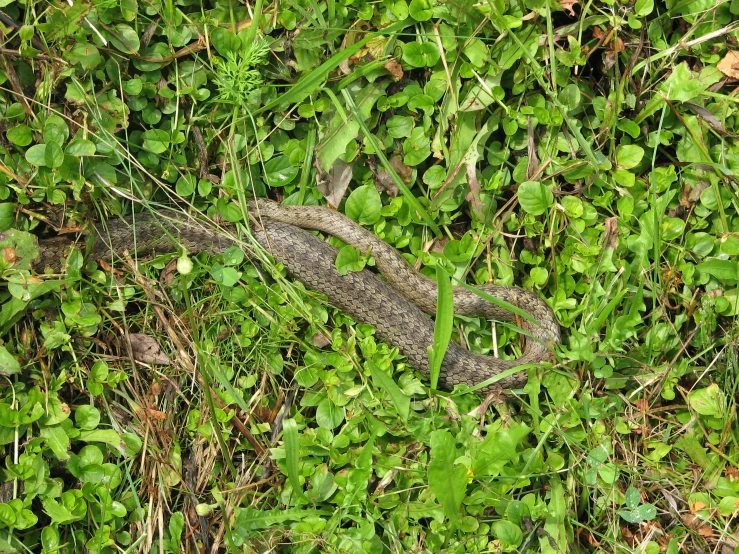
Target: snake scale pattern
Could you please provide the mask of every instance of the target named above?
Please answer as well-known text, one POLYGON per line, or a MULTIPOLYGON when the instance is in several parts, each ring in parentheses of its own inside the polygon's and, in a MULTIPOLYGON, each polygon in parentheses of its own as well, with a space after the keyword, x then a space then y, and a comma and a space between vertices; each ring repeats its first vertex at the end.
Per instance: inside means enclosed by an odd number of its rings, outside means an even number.
MULTIPOLYGON (((289 274, 310 289, 325 294, 330 303, 358 321, 374 326, 380 339, 400 350, 412 366, 428 376, 429 372, 428 347, 433 344, 434 323, 426 314, 435 314, 437 290, 435 281, 415 271, 395 249, 342 214, 325 207, 282 206, 269 200, 258 199, 249 201, 248 210, 258 224, 252 226, 252 236, 276 260, 284 265, 289 274), (368 269, 340 276, 335 267, 336 249, 305 229, 319 230, 332 235, 366 253, 370 250, 385 281, 368 269)), ((518 365, 539 363, 550 358, 547 344, 560 342, 560 330, 552 311, 544 301, 531 292, 512 286, 482 285, 478 289, 529 312, 539 324, 529 322, 461 287, 454 287, 454 310, 457 315, 482 317, 515 323, 529 335, 522 356, 516 360, 505 360, 473 353, 451 341, 443 362, 439 382, 440 388, 449 390, 457 384, 475 385, 518 365)), ((191 220, 156 212, 135 215, 135 219, 113 219, 97 227, 90 254, 93 259, 110 257, 127 251, 131 253, 167 253, 183 247, 190 252, 204 251, 216 255, 237 244, 244 246, 223 233, 191 220)), ((59 269, 66 248, 73 242, 64 236, 39 241, 41 256, 35 267, 40 272, 46 268, 59 269)), ((526 382, 526 372, 517 372, 479 390, 483 394, 521 387, 526 382)))

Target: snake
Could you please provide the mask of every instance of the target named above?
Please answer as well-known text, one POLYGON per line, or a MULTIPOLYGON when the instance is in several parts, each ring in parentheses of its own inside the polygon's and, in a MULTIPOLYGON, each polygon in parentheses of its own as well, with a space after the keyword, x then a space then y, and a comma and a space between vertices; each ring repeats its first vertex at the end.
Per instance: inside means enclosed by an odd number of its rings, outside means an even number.
MULTIPOLYGON (((428 378, 430 374, 430 348, 434 345, 434 321, 428 314, 435 315, 438 295, 437 281, 420 273, 392 246, 337 210, 324 206, 289 206, 259 197, 247 202, 252 238, 278 262, 282 264, 290 277, 303 283, 306 288, 325 295, 329 303, 359 322, 373 326, 378 337, 404 355, 410 365, 428 378), (367 268, 342 274, 336 268, 337 249, 311 231, 326 232, 374 259, 377 272, 367 268)), ((463 286, 452 286, 455 315, 514 323, 525 335, 521 357, 509 360, 472 352, 451 340, 442 361, 438 381, 440 390, 451 390, 458 384, 476 388, 478 394, 504 393, 524 386, 527 379, 525 371, 508 371, 525 364, 540 364, 552 359, 551 347, 560 341, 560 328, 552 309, 536 293, 514 286, 484 284, 476 287, 482 294, 463 286), (524 317, 507 308, 509 304, 531 315, 524 317), (490 302, 486 294, 504 302, 490 302)), ((160 254, 184 249, 192 253, 204 251, 215 256, 234 246, 242 248, 248 256, 257 257, 233 235, 180 214, 172 216, 167 212, 153 210, 96 224, 88 239, 87 258, 103 259, 124 254, 160 254)), ((33 267, 39 273, 47 270, 58 271, 73 240, 61 235, 39 240, 39 256, 33 267)))

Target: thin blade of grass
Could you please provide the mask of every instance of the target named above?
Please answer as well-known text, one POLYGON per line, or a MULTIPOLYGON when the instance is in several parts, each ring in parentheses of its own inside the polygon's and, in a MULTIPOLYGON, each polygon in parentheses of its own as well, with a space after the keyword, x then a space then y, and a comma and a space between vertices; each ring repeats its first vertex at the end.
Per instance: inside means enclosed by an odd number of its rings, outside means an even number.
POLYGON ((436 391, 442 363, 450 342, 453 327, 454 307, 453 291, 450 276, 438 263, 436 267, 437 287, 438 291, 436 315, 434 331, 434 344, 429 349, 430 380, 432 392, 436 391))

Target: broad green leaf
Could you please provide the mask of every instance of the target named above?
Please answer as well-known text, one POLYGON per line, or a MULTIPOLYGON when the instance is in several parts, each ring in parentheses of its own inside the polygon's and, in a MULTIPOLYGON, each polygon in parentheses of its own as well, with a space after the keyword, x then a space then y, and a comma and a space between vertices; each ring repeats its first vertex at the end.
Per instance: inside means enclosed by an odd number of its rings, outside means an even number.
POLYGON ((492 527, 493 533, 503 545, 515 547, 519 546, 523 541, 524 535, 520 528, 512 522, 507 520, 498 520, 493 523, 492 527))
POLYGON ((47 142, 44 156, 45 166, 52 168, 57 168, 61 166, 64 160, 64 154, 60 146, 55 142, 47 142))
POLYGON ((340 425, 344 420, 346 413, 344 406, 336 406, 327 396, 319 404, 316 411, 316 422, 322 428, 330 430, 334 429, 340 425))
POLYGON ((412 68, 428 67, 432 67, 439 61, 440 57, 439 51, 435 44, 428 42, 419 43, 417 42, 410 42, 403 45, 403 61, 412 68))
POLYGON ((7 129, 6 134, 7 139, 12 143, 18 146, 23 147, 28 146, 33 140, 31 128, 24 124, 21 124, 7 129))
POLYGON ((427 21, 433 17, 433 11, 432 9, 433 5, 431 0, 411 0, 408 10, 411 17, 417 21, 427 21))
POLYGON ((78 43, 68 52, 64 53, 64 58, 73 64, 79 64, 86 71, 93 69, 103 62, 103 58, 100 54, 96 46, 86 42, 84 43, 78 43))
POLYGON ((51 427, 42 427, 40 431, 40 436, 46 440, 46 446, 50 448, 58 460, 65 461, 69 459, 70 440, 64 429, 60 426, 53 426, 51 427))
POLYGON ((376 387, 383 389, 389 394, 390 399, 404 422, 408 419, 410 408, 410 397, 406 396, 394 380, 371 359, 368 364, 373 381, 376 387))
POLYGON ((631 169, 640 164, 644 154, 644 149, 637 145, 619 145, 616 150, 616 159, 619 167, 626 169, 631 169))
POLYGON ((8 351, 4 346, 0 345, 0 375, 10 375, 14 374, 19 373, 21 369, 18 361, 8 351))
POLYGON ((725 399, 723 393, 717 384, 713 383, 707 387, 691 391, 688 395, 688 405, 700 415, 718 417, 723 415, 725 407, 725 399))
POLYGON ((30 147, 25 153, 25 159, 31 164, 36 167, 42 167, 47 165, 46 160, 46 143, 41 143, 30 147))
POLYGON ((414 126, 413 118, 408 116, 397 116, 397 115, 390 118, 386 124, 389 136, 393 138, 403 138, 409 136, 414 126))
POLYGON ((88 140, 84 139, 76 139, 67 146, 65 151, 67 155, 76 156, 93 156, 96 152, 96 148, 94 143, 88 140))
POLYGON ((123 52, 130 54, 136 54, 140 48, 140 43, 139 38, 135 30, 128 25, 124 24, 118 24, 114 26, 115 33, 109 33, 110 41, 114 47, 123 52))
POLYGON ((0 232, 5 231, 9 229, 14 226, 15 222, 15 214, 17 206, 15 203, 7 202, 2 202, 0 205, 0 232))
POLYGON ((428 466, 428 482, 431 489, 444 509, 445 514, 454 527, 459 520, 461 505, 467 491, 467 468, 463 465, 454 463, 457 457, 455 439, 447 429, 433 431, 430 438, 431 448, 431 460, 428 466))
POLYGON ((731 281, 739 280, 739 262, 731 260, 723 260, 715 259, 697 264, 696 269, 700 272, 714 277, 722 282, 731 281))
POLYGON ((360 271, 365 268, 366 260, 357 249, 350 245, 346 245, 340 248, 335 262, 336 268, 341 275, 345 275, 350 272, 355 272, 360 271))
POLYGON ((86 430, 91 430, 97 428, 101 420, 100 411, 95 406, 89 405, 81 405, 75 412, 75 421, 78 428, 86 430))
POLYGON ((119 434, 115 431, 111 429, 100 429, 96 430, 85 430, 81 431, 77 439, 84 442, 100 442, 105 443, 120 451, 121 453, 125 452, 123 442, 119 434))
POLYGON ((346 216, 355 221, 363 225, 372 225, 378 221, 381 215, 382 203, 379 194, 374 186, 367 185, 363 185, 354 190, 346 200, 345 211, 346 216))
POLYGON ((542 183, 537 181, 527 181, 518 186, 518 198, 522 208, 527 212, 533 215, 542 215, 547 212, 553 201, 553 194, 550 187, 546 186, 542 183))
POLYGON ((299 463, 300 457, 298 431, 296 421, 292 418, 284 419, 283 426, 283 436, 285 443, 286 461, 288 478, 295 493, 300 497, 306 499, 299 478, 299 463))
POLYGON ((267 161, 264 165, 264 178, 267 184, 272 187, 283 187, 291 183, 295 178, 299 172, 299 168, 291 165, 289 158, 286 156, 278 156, 267 161))
POLYGON ((154 154, 163 154, 170 146, 170 134, 161 129, 151 129, 143 132, 143 148, 148 151, 154 154))

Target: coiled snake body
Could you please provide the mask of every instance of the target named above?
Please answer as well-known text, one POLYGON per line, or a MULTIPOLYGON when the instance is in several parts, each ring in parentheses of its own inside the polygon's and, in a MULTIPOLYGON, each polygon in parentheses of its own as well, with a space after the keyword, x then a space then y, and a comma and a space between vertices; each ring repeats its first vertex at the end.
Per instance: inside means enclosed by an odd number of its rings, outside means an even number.
MULTIPOLYGON (((332 304, 358 321, 372 325, 381 339, 400 350, 408 359, 411 365, 425 374, 429 374, 429 347, 433 345, 434 323, 425 313, 436 313, 437 283, 414 270, 394 248, 338 212, 323 207, 287 207, 262 199, 249 201, 248 211, 260 223, 252 228, 252 235, 276 260, 284 265, 290 275, 312 290, 325 294, 332 304), (378 269, 386 277, 387 283, 367 269, 340 276, 335 267, 336 249, 302 228, 318 230, 331 234, 364 252, 371 251, 378 269)), ((529 312, 539 324, 523 319, 461 287, 454 287, 454 314, 514 322, 529 335, 522 356, 516 360, 504 360, 472 353, 451 341, 443 362, 439 382, 440 388, 450 389, 457 384, 476 385, 502 372, 522 364, 535 364, 549 359, 548 343, 560 341, 560 331, 552 310, 535 294, 517 287, 486 285, 477 287, 488 294, 529 312)), ((98 227, 90 255, 96 258, 110 257, 111 253, 136 252, 171 252, 181 245, 190 252, 205 251, 216 255, 239 243, 224 234, 183 218, 169 218, 163 213, 148 213, 125 219, 114 219, 98 227)), ((58 268, 65 249, 72 244, 68 238, 56 237, 40 241, 41 257, 35 267, 40 270, 46 267, 58 268)), ((525 372, 517 372, 479 390, 480 394, 520 387, 526 382, 525 372)))

